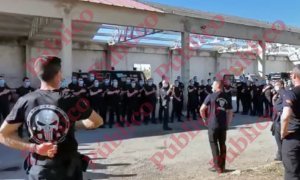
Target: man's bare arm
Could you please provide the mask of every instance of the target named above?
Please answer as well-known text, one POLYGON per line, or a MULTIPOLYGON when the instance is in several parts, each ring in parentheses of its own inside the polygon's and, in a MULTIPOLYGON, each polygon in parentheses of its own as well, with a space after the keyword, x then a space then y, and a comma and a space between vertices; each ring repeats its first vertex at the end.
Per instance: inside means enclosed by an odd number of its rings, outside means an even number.
POLYGON ((289 107, 284 107, 283 110, 283 112, 281 116, 281 137, 282 139, 289 134, 288 130, 288 126, 292 112, 292 109, 289 107))
POLYGON ((204 104, 203 104, 200 109, 200 114, 203 119, 207 119, 206 115, 206 111, 208 107, 209 106, 207 106, 204 104))
POLYGON ((51 143, 43 143, 39 145, 33 144, 34 143, 29 143, 19 137, 17 133, 21 123, 13 124, 8 124, 5 120, 0 129, 0 143, 6 146, 11 148, 16 149, 23 151, 33 152, 43 156, 47 156, 51 158, 56 154, 57 150, 57 146, 51 143))
POLYGON ((95 129, 102 125, 103 125, 103 120, 101 116, 94 111, 93 111, 89 118, 84 120, 79 121, 75 122, 77 123, 75 124, 77 129, 95 129))

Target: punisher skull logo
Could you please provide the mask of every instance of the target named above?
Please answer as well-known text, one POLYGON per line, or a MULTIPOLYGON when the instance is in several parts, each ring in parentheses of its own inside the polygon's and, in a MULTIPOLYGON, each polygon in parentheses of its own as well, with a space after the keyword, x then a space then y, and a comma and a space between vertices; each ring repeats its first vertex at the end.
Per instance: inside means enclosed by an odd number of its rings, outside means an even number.
POLYGON ((59 142, 57 143, 64 141, 65 137, 69 131, 70 123, 69 119, 66 113, 61 109, 55 106, 51 105, 43 105, 36 107, 30 111, 28 116, 27 119, 27 123, 30 135, 31 140, 35 141, 36 143, 51 142, 59 142))

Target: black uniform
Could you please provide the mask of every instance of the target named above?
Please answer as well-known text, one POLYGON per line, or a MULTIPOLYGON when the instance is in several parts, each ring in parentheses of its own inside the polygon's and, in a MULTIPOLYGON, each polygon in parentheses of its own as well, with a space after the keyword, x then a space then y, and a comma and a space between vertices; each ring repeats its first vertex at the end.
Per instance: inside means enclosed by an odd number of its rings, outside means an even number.
POLYGON ((226 143, 225 145, 228 125, 226 111, 232 109, 232 106, 231 101, 228 97, 224 92, 219 92, 211 94, 205 99, 204 104, 209 107, 209 111, 210 113, 207 120, 208 124, 208 132, 209 140, 212 152, 214 164, 214 168, 222 172, 225 170, 226 154, 226 143))
POLYGON ((11 95, 11 92, 9 88, 5 86, 6 87, 0 87, 0 121, 1 119, 0 123, 1 125, 2 120, 6 118, 6 117, 9 113, 9 103, 11 95))
POLYGON ((23 86, 22 86, 18 88, 17 88, 16 92, 19 96, 20 97, 24 96, 25 95, 34 91, 35 91, 35 89, 31 87, 27 87, 27 88, 23 86))
POLYGON ((119 92, 117 93, 111 94, 107 94, 108 109, 109 113, 109 126, 111 129, 115 121, 114 119, 116 119, 113 117, 116 117, 118 125, 120 126, 124 126, 124 125, 120 120, 120 88, 110 87, 108 92, 117 91, 119 92))
POLYGON ((131 85, 126 83, 126 82, 121 84, 121 91, 120 98, 121 104, 120 106, 121 110, 120 108, 121 117, 123 122, 129 122, 126 117, 128 113, 128 109, 129 105, 128 101, 127 92, 131 85))
POLYGON ((104 124, 105 126, 107 123, 107 112, 109 103, 108 98, 108 97, 107 93, 109 89, 109 85, 107 85, 103 84, 102 89, 103 87, 103 92, 102 96, 103 100, 105 103, 102 104, 101 111, 101 117, 103 118, 104 124))
POLYGON ((284 101, 284 107, 289 107, 292 109, 292 113, 288 126, 288 131, 293 131, 295 132, 288 135, 283 139, 282 146, 282 159, 285 169, 285 179, 288 180, 299 180, 300 178, 300 109, 299 111, 300 103, 300 86, 296 86, 298 87, 293 88, 293 90, 285 94, 284 101))
POLYGON ((157 100, 156 93, 157 89, 156 85, 152 84, 151 86, 147 85, 145 85, 145 93, 147 92, 148 93, 154 90, 155 90, 155 93, 153 93, 149 95, 144 94, 146 95, 145 96, 146 103, 150 105, 149 109, 150 111, 151 112, 147 112, 145 113, 149 115, 145 117, 145 119, 147 122, 150 118, 150 114, 151 116, 151 121, 152 123, 156 123, 155 117, 156 109, 156 104, 157 100))
POLYGON ((137 111, 135 112, 137 116, 137 120, 140 121, 144 121, 145 124, 148 124, 147 120, 146 122, 145 120, 144 113, 144 109, 142 109, 142 107, 145 102, 145 94, 144 85, 142 86, 138 85, 137 88, 139 92, 138 97, 137 107, 137 111))
POLYGON ((272 118, 273 122, 272 129, 272 134, 274 135, 277 145, 278 148, 277 152, 276 159, 281 161, 282 159, 282 149, 281 130, 281 116, 283 108, 283 97, 286 92, 284 89, 281 89, 280 91, 275 94, 272 100, 273 102, 273 114, 272 118))
POLYGON ((181 104, 183 100, 183 92, 181 88, 182 87, 172 87, 174 88, 172 94, 173 97, 172 102, 173 108, 172 106, 171 122, 174 122, 174 115, 176 115, 178 119, 178 122, 182 122, 181 117, 181 104))
POLYGON ((83 162, 78 151, 78 144, 75 138, 74 129, 75 122, 82 119, 86 119, 91 115, 92 111, 84 101, 80 101, 77 97, 63 94, 58 90, 48 91, 38 90, 20 98, 6 119, 6 122, 10 124, 23 123, 27 123, 26 127, 30 136, 30 143, 40 144, 44 142, 51 142, 58 145, 57 153, 53 159, 42 156, 35 153, 30 153, 24 164, 30 180, 43 179, 48 179, 63 180, 67 179, 78 180, 82 180, 82 168, 83 162), (80 108, 73 108, 78 106, 80 108))
MULTIPOLYGON (((34 91, 35 91, 35 89, 31 87, 27 87, 27 88, 23 86, 22 86, 18 88, 17 87, 16 93, 17 93, 19 97, 21 97, 25 95, 34 91)), ((18 133, 19 137, 23 137, 23 125, 21 125, 18 130, 18 133)))
POLYGON ((263 109, 264 95, 262 91, 264 87, 264 85, 262 85, 257 88, 258 98, 257 106, 258 112, 258 116, 263 116, 264 109, 263 111, 263 109))
POLYGON ((243 107, 243 113, 241 114, 245 115, 248 115, 250 110, 251 113, 251 87, 245 84, 244 84, 241 94, 241 99, 243 107))
POLYGON ((78 88, 77 82, 76 84, 72 83, 71 82, 68 86, 68 87, 72 92, 76 91, 74 90, 78 88))
POLYGON ((251 104, 252 110, 251 115, 254 116, 258 114, 258 100, 259 96, 260 96, 258 87, 257 86, 253 84, 252 86, 251 84, 251 89, 250 94, 251 92, 251 104))
POLYGON ((86 98, 87 100, 88 96, 89 98, 87 88, 85 86, 81 87, 80 86, 76 86, 73 91, 75 93, 79 93, 77 96, 81 98, 86 98), (83 92, 80 92, 81 91, 83 92))
MULTIPOLYGON (((183 108, 184 102, 184 97, 183 95, 182 100, 180 103, 180 114, 182 115, 183 108)), ((183 83, 181 82, 179 82, 179 86, 182 92, 184 91, 185 87, 183 83)))
POLYGON ((265 116, 270 117, 272 117, 272 108, 273 110, 272 103, 272 88, 274 88, 270 85, 266 85, 265 89, 266 87, 266 90, 262 93, 264 94, 264 98, 263 100, 265 108, 265 116))
POLYGON ((193 119, 193 120, 197 120, 197 116, 196 113, 198 109, 198 95, 197 88, 194 86, 190 86, 192 85, 188 86, 188 95, 187 112, 187 116, 188 120, 190 117, 190 113, 192 113, 193 119))
POLYGON ((135 92, 136 93, 132 96, 131 97, 127 96, 128 106, 127 116, 127 120, 129 124, 133 123, 135 124, 139 124, 138 119, 139 114, 137 114, 139 110, 139 103, 138 103, 140 99, 138 96, 139 94, 139 90, 136 86, 135 88, 130 87, 127 91, 129 92, 127 93, 131 93, 135 92))
POLYGON ((202 85, 200 85, 198 90, 198 94, 199 98, 198 97, 199 100, 198 109, 201 107, 204 101, 208 95, 207 91, 206 90, 206 86, 202 85))
POLYGON ((93 86, 94 87, 91 87, 89 91, 90 91, 89 98, 90 96, 89 100, 90 98, 91 107, 99 114, 101 114, 102 111, 101 108, 104 102, 103 99, 103 88, 101 86, 97 87, 93 86))

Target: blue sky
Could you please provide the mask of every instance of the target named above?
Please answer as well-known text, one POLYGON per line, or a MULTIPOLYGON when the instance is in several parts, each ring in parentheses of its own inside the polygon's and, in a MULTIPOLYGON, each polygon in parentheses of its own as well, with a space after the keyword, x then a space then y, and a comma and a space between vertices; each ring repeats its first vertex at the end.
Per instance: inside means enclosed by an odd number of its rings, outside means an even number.
POLYGON ((169 5, 199 10, 207 12, 211 12, 219 14, 231 15, 253 19, 270 22, 274 22, 279 19, 288 25, 300 27, 300 0, 145 0, 151 2, 156 2, 169 5))

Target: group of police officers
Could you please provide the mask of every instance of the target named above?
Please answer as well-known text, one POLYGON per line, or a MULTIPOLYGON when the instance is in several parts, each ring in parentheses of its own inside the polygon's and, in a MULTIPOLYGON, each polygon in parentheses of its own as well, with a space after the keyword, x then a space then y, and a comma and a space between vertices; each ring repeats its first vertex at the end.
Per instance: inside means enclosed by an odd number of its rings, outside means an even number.
MULTIPOLYGON (((158 121, 163 124, 163 130, 172 130, 167 123, 174 122, 175 116, 178 122, 183 122, 182 117, 185 86, 182 82, 179 75, 172 86, 164 76, 158 87, 153 83, 152 77, 145 81, 128 78, 122 79, 122 81, 106 79, 102 82, 95 78, 95 74, 90 74, 87 82, 81 77, 73 76, 70 85, 64 79, 61 84, 61 91, 74 94, 79 97, 88 99, 92 108, 100 114, 104 120, 103 129, 107 124, 111 129, 115 123, 121 127, 133 125, 139 125, 143 122, 146 126, 150 122, 154 124, 158 123, 155 116, 156 105, 158 100, 159 106, 158 121), (171 118, 169 116, 170 102, 172 102, 171 118), (110 117, 106 120, 107 115, 110 117)), ((245 78, 236 84, 236 98, 237 108, 235 113, 239 113, 240 101, 242 104, 242 114, 245 115, 272 117, 273 122, 272 131, 275 137, 278 148, 276 160, 282 160, 282 142, 281 117, 285 102, 284 97, 287 91, 283 80, 272 82, 266 80, 265 84, 256 80, 253 82, 245 78)), ((199 115, 199 109, 204 102, 207 96, 212 93, 212 82, 209 78, 206 83, 203 79, 199 84, 197 76, 189 81, 187 88, 187 117, 189 121, 192 114, 192 120, 197 120, 199 115)), ((3 76, 0 76, 0 118, 4 119, 8 114, 10 109, 9 105, 12 97, 12 91, 7 85, 3 76)), ((22 86, 16 89, 16 94, 20 97, 36 90, 31 87, 29 78, 25 77, 22 86)), ((223 91, 232 99, 232 87, 230 81, 225 81, 223 91)), ((292 168, 298 166, 294 164, 287 164, 292 168)), ((22 136, 22 128, 18 134, 22 136)), ((299 173, 299 169, 294 169, 295 172, 299 173)), ((299 153, 296 158, 299 162, 299 153)))

